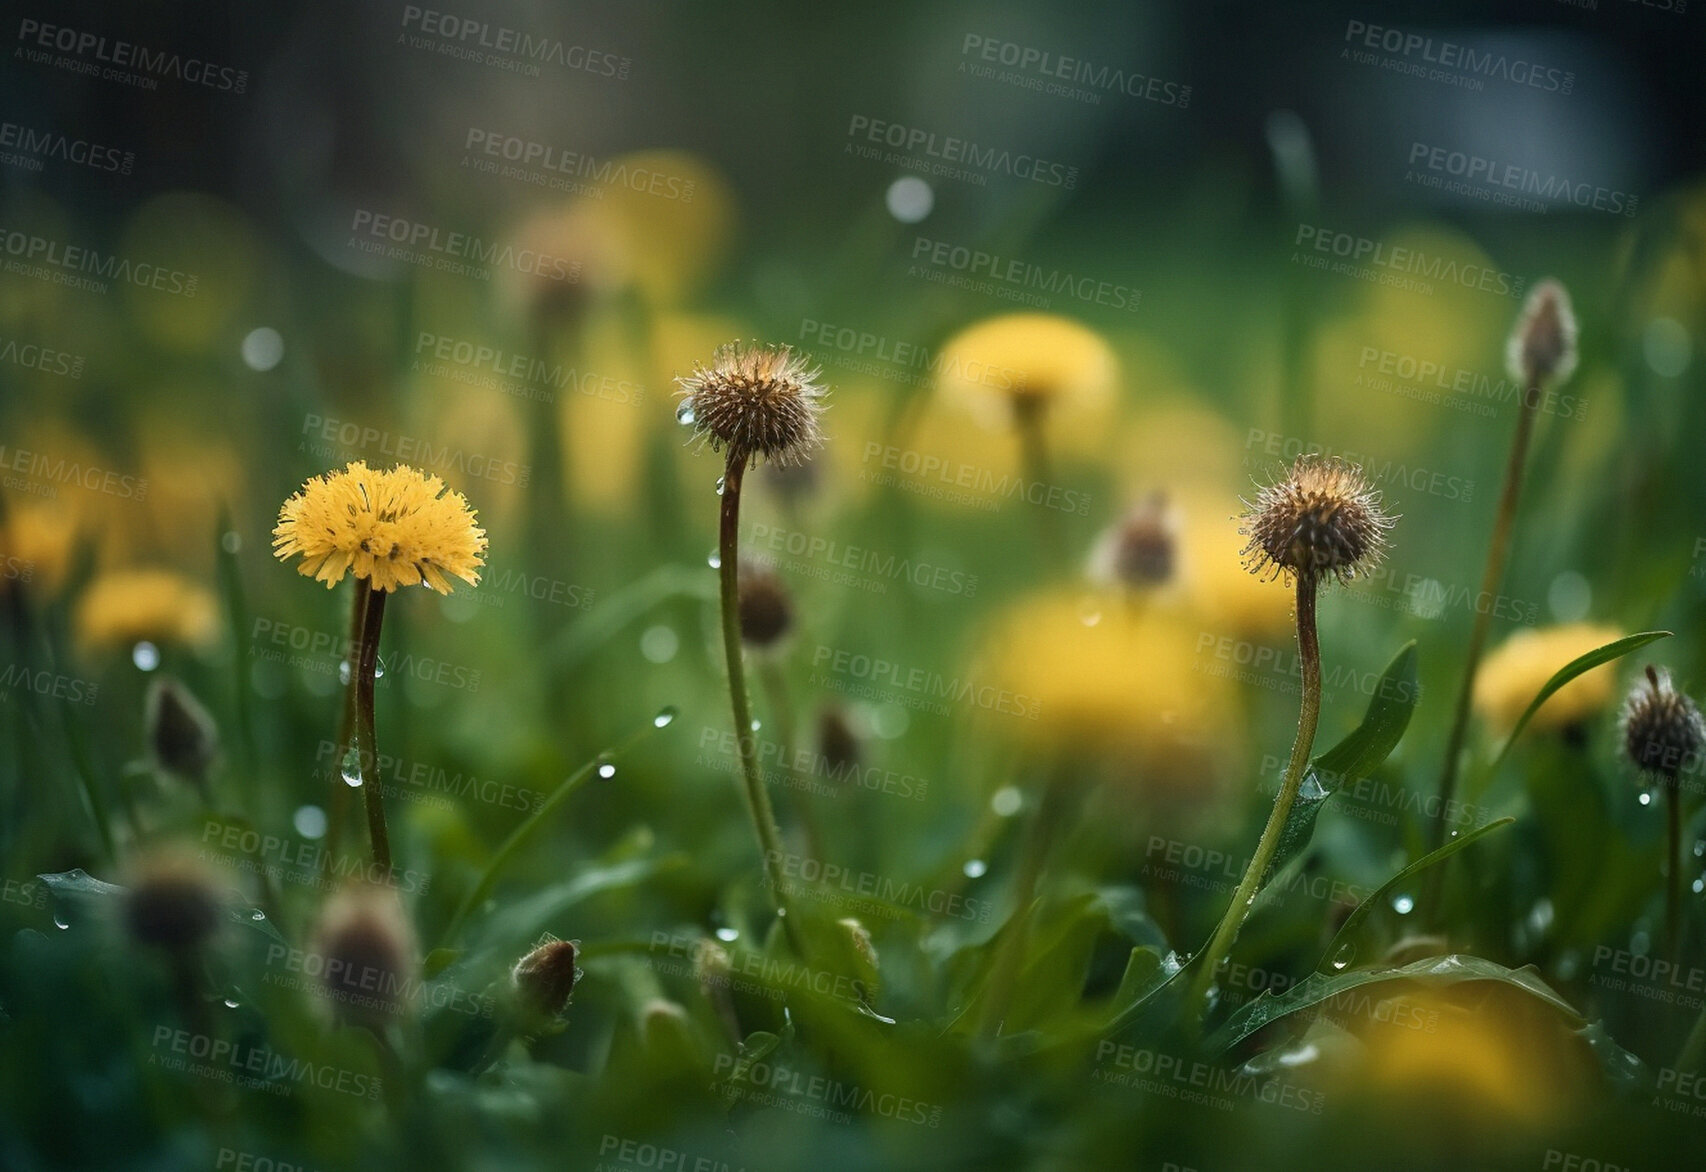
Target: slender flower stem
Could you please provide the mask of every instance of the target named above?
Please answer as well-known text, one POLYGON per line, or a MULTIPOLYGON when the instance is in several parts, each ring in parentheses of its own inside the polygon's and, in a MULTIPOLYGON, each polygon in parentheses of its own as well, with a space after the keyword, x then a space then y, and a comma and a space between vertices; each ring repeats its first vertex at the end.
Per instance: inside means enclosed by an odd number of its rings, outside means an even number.
POLYGON ((374 727, 374 689, 380 633, 387 593, 373 589, 367 603, 356 683, 356 736, 373 863, 387 873, 392 865, 385 818, 382 780, 378 766, 374 727))
POLYGON ((739 618, 738 540, 740 493, 749 453, 736 445, 730 445, 721 495, 719 549, 722 626, 732 711, 748 807, 762 851, 765 874, 788 939, 796 954, 804 956, 794 919, 787 914, 787 902, 782 871, 783 847, 769 796, 759 772, 756 744, 743 665, 739 618))
MULTIPOLYGON (((1034 484, 1047 486, 1053 483, 1052 463, 1049 456, 1044 423, 1046 400, 1035 396, 1021 395, 1013 401, 1014 420, 1021 448, 1022 467, 1025 475, 1034 484)), ((1061 552, 1061 538, 1043 509, 1037 512, 1044 554, 1057 558, 1061 552)))
MULTIPOLYGON (((792 707, 789 699, 787 682, 778 660, 773 657, 761 657, 758 666, 758 674, 775 730, 772 740, 777 749, 778 758, 787 769, 793 769, 795 760, 793 733, 794 725, 792 707)), ((818 857, 823 839, 812 803, 812 796, 808 788, 801 788, 791 805, 808 854, 818 857)))
POLYGON ((1699 1069, 1702 1057, 1706 1052, 1706 1008, 1703 1008, 1673 1065, 1674 1070, 1685 1073, 1691 1073, 1699 1069))
POLYGON ((1668 955, 1674 960, 1680 959, 1681 942, 1681 916, 1683 901, 1681 872, 1682 864, 1682 811, 1679 785, 1672 781, 1665 785, 1667 811, 1668 871, 1666 891, 1666 938, 1668 955))
POLYGON ((1220 963, 1226 958, 1242 924, 1248 914, 1279 845, 1280 835, 1299 791, 1316 732, 1320 705, 1320 657, 1316 618, 1317 577, 1307 572, 1296 575, 1297 632, 1303 680, 1297 734, 1275 803, 1252 858, 1228 908, 1200 962, 1190 998, 1190 1022, 1199 1023, 1206 1011, 1208 993, 1220 963))
MULTIPOLYGON (((1480 597, 1488 599, 1495 597, 1503 580, 1526 461, 1542 391, 1538 379, 1529 379, 1506 467, 1502 490, 1485 564, 1480 597)), ((1430 851, 1444 844, 1448 808, 1453 808, 1460 761, 1468 723, 1474 682, 1485 644, 1493 606, 1477 607, 1464 662, 1464 670, 1456 700, 1439 783, 1440 802, 1430 831, 1430 851)), ((1430 885, 1436 897, 1442 868, 1436 867, 1430 885)))
POLYGON ((345 677, 344 702, 335 756, 332 762, 331 791, 328 822, 327 849, 323 856, 324 869, 329 873, 336 855, 341 848, 348 803, 349 787, 343 776, 344 766, 356 734, 356 713, 357 677, 361 647, 364 634, 367 603, 373 591, 359 579, 355 582, 350 634, 343 662, 345 677))

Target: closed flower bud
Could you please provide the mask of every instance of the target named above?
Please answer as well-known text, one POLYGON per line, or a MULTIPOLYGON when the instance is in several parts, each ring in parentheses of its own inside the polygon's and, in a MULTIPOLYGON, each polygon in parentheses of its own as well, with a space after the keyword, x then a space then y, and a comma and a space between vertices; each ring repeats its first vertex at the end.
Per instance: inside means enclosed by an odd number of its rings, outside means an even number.
POLYGON ((1644 679, 1631 690, 1625 702, 1622 718, 1625 752, 1630 761, 1644 772, 1674 787, 1683 773, 1698 769, 1702 751, 1706 746, 1706 727, 1699 708, 1690 697, 1675 690, 1666 669, 1647 666, 1644 679))
POLYGON ((183 958, 194 954, 213 937, 224 914, 225 903, 216 879, 199 861, 185 854, 160 854, 139 864, 134 880, 123 901, 123 921, 131 940, 183 958))
POLYGON ((818 723, 818 739, 819 751, 832 775, 839 776, 847 769, 857 768, 861 759, 861 741, 842 710, 836 707, 826 707, 820 713, 818 723))
POLYGON ((762 566, 750 564, 742 567, 739 585, 738 613, 742 643, 757 649, 767 649, 781 641, 793 626, 793 606, 789 592, 778 574, 762 566))
POLYGON ((380 886, 358 885, 336 892, 323 907, 315 930, 313 950, 319 959, 322 973, 322 991, 331 1003, 334 1016, 345 1022, 378 1030, 409 1013, 417 966, 417 951, 413 931, 394 892, 380 886))
POLYGON ((875 998, 879 988, 879 975, 878 958, 870 932, 858 919, 850 917, 837 920, 836 925, 850 954, 856 992, 862 999, 869 1001, 875 998))
POLYGON ((1165 584, 1174 574, 1177 537, 1175 521, 1164 494, 1157 492, 1133 508, 1101 537, 1091 558, 1091 577, 1098 582, 1135 589, 1145 589, 1165 584))
POLYGON ((560 1016, 569 1004, 573 990, 582 973, 576 966, 579 941, 549 940, 522 957, 512 969, 511 978, 517 1002, 526 1014, 536 1019, 552 1020, 560 1016))
POLYGON ((145 701, 145 724, 151 757, 158 768, 205 791, 209 772, 218 756, 220 739, 213 718, 193 695, 176 680, 162 677, 151 682, 145 701))
POLYGON ((1532 388, 1546 381, 1563 382, 1573 372, 1577 359, 1577 328, 1567 291, 1556 280, 1544 280, 1535 286, 1527 299, 1510 336, 1507 347, 1507 368, 1512 377, 1532 388))

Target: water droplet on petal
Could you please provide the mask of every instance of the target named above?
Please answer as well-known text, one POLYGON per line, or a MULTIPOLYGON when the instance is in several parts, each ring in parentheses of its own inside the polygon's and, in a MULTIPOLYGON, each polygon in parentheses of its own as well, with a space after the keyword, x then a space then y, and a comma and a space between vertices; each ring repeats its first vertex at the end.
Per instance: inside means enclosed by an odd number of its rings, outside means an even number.
POLYGON ((674 705, 664 707, 658 712, 653 720, 654 727, 661 729, 670 725, 677 718, 678 710, 674 705))
POLYGON ((965 862, 962 869, 964 874, 970 878, 981 878, 987 871, 987 863, 981 859, 972 859, 965 862))
POLYGON ((158 648, 152 642, 140 641, 134 645, 132 652, 133 663, 140 670, 146 672, 153 671, 159 666, 161 658, 158 648))

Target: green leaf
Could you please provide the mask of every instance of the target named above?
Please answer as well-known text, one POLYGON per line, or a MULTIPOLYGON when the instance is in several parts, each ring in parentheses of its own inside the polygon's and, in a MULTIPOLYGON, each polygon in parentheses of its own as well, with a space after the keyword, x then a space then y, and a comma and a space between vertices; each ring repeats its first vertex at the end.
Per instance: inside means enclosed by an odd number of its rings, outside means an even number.
POLYGON ((1363 986, 1396 981, 1416 981, 1433 985, 1449 985, 1469 981, 1492 980, 1518 988, 1543 1001, 1561 1013, 1575 1030, 1585 1028, 1588 1023, 1564 998, 1549 987, 1531 966, 1515 970, 1478 956, 1455 954, 1425 958, 1399 967, 1388 966, 1352 969, 1337 973, 1315 973, 1277 995, 1267 991, 1238 1009, 1224 1024, 1209 1048, 1226 1051, 1282 1017, 1323 1003, 1341 994, 1363 986))
POLYGON ((1356 956, 1355 939, 1358 930, 1372 912, 1388 905, 1392 893, 1422 871, 1447 858, 1485 836, 1515 822, 1515 817, 1506 817, 1485 824, 1448 842, 1404 867, 1372 894, 1361 902, 1345 921, 1328 946, 1317 969, 1323 973, 1342 969, 1356 956))
POLYGON ((1490 780, 1532 717, 1549 698, 1572 680, 1589 670, 1614 660, 1640 647, 1674 634, 1668 631, 1656 630, 1633 634, 1604 645, 1573 660, 1557 671, 1540 690, 1513 727, 1511 732, 1482 779, 1483 786, 1490 780))
POLYGON ((1419 697, 1416 644, 1413 640, 1400 649, 1381 676, 1360 726, 1325 753, 1313 759, 1306 769, 1295 800, 1287 816, 1273 860, 1263 880, 1264 886, 1292 859, 1301 853, 1310 841, 1320 809, 1342 786, 1359 782, 1385 761, 1404 735, 1419 697))
POLYGON ((548 922, 575 905, 597 894, 636 885, 665 871, 684 866, 687 858, 681 854, 658 858, 640 858, 586 870, 571 879, 554 884, 527 898, 512 902, 492 914, 480 934, 481 945, 516 950, 531 943, 548 922))

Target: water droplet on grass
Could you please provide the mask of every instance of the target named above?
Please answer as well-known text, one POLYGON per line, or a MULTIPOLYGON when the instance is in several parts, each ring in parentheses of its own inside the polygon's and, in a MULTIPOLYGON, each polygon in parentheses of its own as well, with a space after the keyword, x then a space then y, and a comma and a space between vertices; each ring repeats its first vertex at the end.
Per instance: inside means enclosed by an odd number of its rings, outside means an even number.
POLYGON ((670 725, 677 718, 678 710, 674 705, 664 707, 658 712, 653 720, 654 727, 661 729, 670 725))
POLYGON ((1400 915, 1408 915, 1414 910, 1415 904, 1414 898, 1407 894, 1401 894, 1393 898, 1392 907, 1400 915))
POLYGON ((727 943, 736 941, 739 937, 739 931, 731 927, 720 927, 715 930, 716 937, 721 941, 727 943))
POLYGON ((597 765, 597 774, 599 778, 607 780, 615 776, 616 772, 616 767, 613 762, 603 761, 597 765))
POLYGON ((1355 956, 1355 947, 1347 942, 1340 947, 1331 959, 1330 966, 1335 971, 1343 971, 1355 956))
POLYGON ((981 878, 987 871, 987 863, 981 859, 972 859, 965 862, 962 869, 964 874, 970 878, 981 878))
POLYGON ((155 670, 160 664, 161 658, 159 650, 153 642, 139 641, 133 646, 132 655, 133 663, 140 671, 149 672, 155 670))

